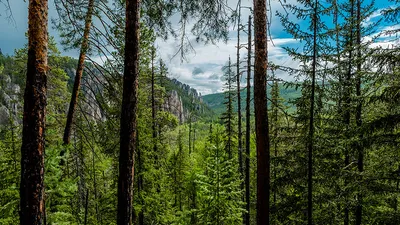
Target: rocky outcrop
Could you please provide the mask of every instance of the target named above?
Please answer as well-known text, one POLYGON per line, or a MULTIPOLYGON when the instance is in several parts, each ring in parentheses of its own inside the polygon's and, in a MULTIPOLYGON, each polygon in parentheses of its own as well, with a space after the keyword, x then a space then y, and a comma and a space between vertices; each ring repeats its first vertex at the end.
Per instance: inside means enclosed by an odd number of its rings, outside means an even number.
POLYGON ((17 115, 18 111, 22 109, 21 103, 18 101, 18 97, 20 94, 20 87, 16 84, 12 83, 10 76, 4 75, 1 80, 1 84, 2 88, 0 90, 0 125, 5 125, 9 123, 12 116, 13 121, 18 122, 18 118, 17 115))
POLYGON ((174 78, 169 80, 173 85, 166 98, 162 107, 164 110, 169 112, 176 116, 182 123, 188 121, 192 114, 203 114, 207 106, 203 103, 203 99, 196 89, 192 88, 188 85, 181 82, 174 78))
POLYGON ((168 111, 169 112, 176 116, 179 120, 180 122, 184 122, 187 115, 186 114, 184 110, 182 99, 178 94, 179 93, 175 90, 172 90, 167 96, 162 107, 164 111, 168 111))

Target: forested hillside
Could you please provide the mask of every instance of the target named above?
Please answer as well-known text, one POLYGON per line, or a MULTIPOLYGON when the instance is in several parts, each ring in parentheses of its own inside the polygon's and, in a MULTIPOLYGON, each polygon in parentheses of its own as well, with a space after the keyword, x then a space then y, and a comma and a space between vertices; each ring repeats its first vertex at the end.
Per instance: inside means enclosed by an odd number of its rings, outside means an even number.
POLYGON ((56 224, 109 225, 194 225, 345 224, 400 224, 400 101, 399 26, 400 2, 396 0, 371 1, 367 0, 289 0, 285 1, 187 0, 124 1, 104 0, 28 0, 25 8, 12 8, 17 1, 0 0, 0 6, 6 8, 0 19, 13 23, 21 11, 29 13, 25 45, 14 44, 15 35, 0 31, 0 40, 9 34, 8 42, 0 46, 16 46, 13 52, 0 52, 0 225, 44 225, 56 224), (196 90, 204 90, 209 93, 222 88, 223 92, 203 96, 196 90), (200 67, 189 60, 190 56, 204 64, 200 67), (219 54, 211 54, 216 48, 219 54))
MULTIPOLYGON (((278 85, 279 90, 279 94, 283 101, 284 105, 288 107, 288 112, 294 112, 295 108, 293 101, 301 96, 301 91, 292 86, 288 87, 282 82, 279 82, 278 85)), ((203 101, 213 110, 215 114, 219 116, 225 111, 224 98, 224 93, 216 93, 214 94, 209 94, 202 97, 203 101)), ((241 105, 246 105, 247 92, 246 88, 242 88, 241 93, 242 98, 241 99, 241 105)), ((268 87, 270 95, 271 94, 272 82, 268 87)), ((251 91, 250 99, 253 99, 254 96, 252 90, 251 91)), ((233 106, 236 110, 237 106, 236 100, 233 104, 233 106)), ((251 105, 251 112, 255 111, 253 105, 251 105)))

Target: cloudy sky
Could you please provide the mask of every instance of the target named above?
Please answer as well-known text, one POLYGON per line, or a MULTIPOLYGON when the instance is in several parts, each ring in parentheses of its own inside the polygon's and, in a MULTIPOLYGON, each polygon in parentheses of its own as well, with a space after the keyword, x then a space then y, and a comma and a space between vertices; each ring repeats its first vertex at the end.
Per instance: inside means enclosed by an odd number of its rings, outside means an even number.
MULTIPOLYGON (((177 51, 178 41, 173 39, 165 41, 157 39, 156 43, 159 55, 167 64, 169 68, 169 76, 176 78, 182 82, 188 84, 196 89, 203 95, 222 91, 223 82, 221 78, 222 74, 221 68, 226 64, 229 57, 231 57, 235 60, 236 54, 237 32, 232 28, 227 43, 219 42, 215 45, 192 42, 195 51, 187 55, 187 60, 182 62, 179 56, 173 57, 177 51)), ((28 1, 18 0, 10 0, 11 7, 14 20, 7 20, 8 13, 0 2, 0 47, 3 53, 12 55, 15 49, 22 48, 27 41, 24 34, 27 29, 27 16, 28 1)), ((278 18, 274 16, 276 11, 284 12, 278 0, 271 0, 272 15, 271 26, 271 35, 274 43, 269 42, 269 60, 276 64, 293 67, 297 67, 297 62, 290 59, 282 48, 284 46, 295 46, 300 44, 284 32, 282 27, 278 18)), ((376 11, 366 23, 379 19, 380 15, 379 11, 383 8, 390 6, 387 0, 378 0, 376 4, 376 11)), ((54 4, 51 0, 49 2, 49 18, 54 18, 57 16, 54 4)), ((249 9, 242 9, 242 23, 247 25, 247 20, 249 13, 249 9)), ((50 28, 49 32, 59 42, 58 32, 50 28)), ((253 1, 251 0, 242 0, 242 6, 251 6, 253 1)), ((65 55, 77 57, 77 51, 62 52, 65 55)), ((228 0, 228 4, 233 8, 236 8, 237 0, 228 0)), ((246 33, 242 33, 240 39, 244 45, 247 41, 246 33)), ((281 72, 277 75, 283 79, 287 80, 292 78, 281 72)), ((241 58, 244 59, 247 54, 246 49, 241 49, 241 58)), ((391 28, 382 24, 379 31, 391 28)), ((294 0, 287 0, 287 2, 294 2, 294 0)), ((382 45, 382 43, 378 43, 374 45, 382 45)), ((194 40, 193 36, 188 38, 194 40)), ((63 49, 60 45, 58 49, 63 49)), ((301 24, 302 20, 297 22, 301 24)))

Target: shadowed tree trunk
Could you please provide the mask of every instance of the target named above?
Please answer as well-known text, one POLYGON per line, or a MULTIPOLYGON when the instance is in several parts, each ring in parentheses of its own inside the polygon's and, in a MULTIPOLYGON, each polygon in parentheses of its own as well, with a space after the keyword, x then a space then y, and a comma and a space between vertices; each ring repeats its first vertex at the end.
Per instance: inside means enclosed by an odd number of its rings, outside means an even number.
POLYGON ((21 158, 20 208, 20 224, 27 225, 39 225, 43 223, 44 211, 44 175, 45 127, 46 102, 47 88, 47 74, 48 66, 47 62, 48 40, 48 0, 30 0, 29 2, 28 55, 26 84, 24 96, 23 130, 22 135, 21 158))
POLYGON ((138 84, 138 78, 139 72, 138 68, 139 58, 139 29, 140 7, 140 0, 126 0, 126 17, 125 40, 125 59, 124 66, 123 91, 120 126, 120 144, 119 167, 118 190, 117 221, 117 225, 132 225, 133 192, 134 160, 134 154, 136 146, 137 118, 138 84))
MULTIPOLYGON (((357 0, 357 30, 356 35, 357 35, 356 39, 357 43, 357 63, 356 86, 356 91, 357 101, 356 114, 355 118, 357 127, 361 127, 362 123, 362 113, 361 90, 361 69, 362 65, 361 58, 361 1, 357 0)), ((356 225, 362 225, 362 211, 363 197, 362 192, 360 187, 359 192, 357 196, 356 220, 356 225)), ((361 183, 362 181, 362 173, 364 168, 363 161, 364 156, 362 144, 358 143, 357 142, 358 158, 358 171, 361 177, 361 183)), ((362 136, 360 136, 361 141, 362 136)))
POLYGON ((307 212, 308 221, 308 225, 312 225, 313 221, 312 215, 313 213, 313 204, 312 200, 313 200, 312 196, 313 192, 313 151, 314 129, 314 117, 315 95, 315 79, 316 75, 317 45, 317 18, 318 0, 315 0, 313 19, 312 24, 313 22, 313 47, 312 70, 311 86, 310 107, 310 118, 309 122, 308 147, 308 203, 307 212))
MULTIPOLYGON (((352 73, 353 51, 353 30, 354 22, 353 24, 354 16, 354 0, 350 0, 351 6, 350 11, 351 9, 350 15, 349 36, 348 44, 347 48, 349 49, 348 58, 348 69, 347 74, 344 81, 344 97, 343 95, 344 101, 344 122, 347 130, 349 129, 350 125, 351 113, 350 109, 351 101, 351 79, 352 73)), ((345 193, 345 197, 344 220, 344 225, 349 225, 349 209, 348 204, 349 200, 348 193, 345 193)), ((349 146, 346 146, 345 153, 345 168, 347 168, 350 163, 349 146)), ((345 177, 344 181, 345 189, 349 183, 347 177, 345 177)), ((348 131, 346 136, 349 136, 348 131)))
MULTIPOLYGON (((84 68, 84 63, 87 51, 89 47, 88 40, 89 42, 89 37, 92 21, 92 17, 94 5, 94 0, 89 0, 88 6, 88 10, 86 15, 84 33, 82 39, 80 53, 76 73, 75 78, 74 85, 71 98, 67 116, 67 120, 64 132, 63 142, 64 146, 70 143, 70 137, 72 125, 78 99, 81 84, 81 80, 84 68)), ((62 150, 61 155, 65 154, 62 150)))
POLYGON ((255 37, 255 60, 254 83, 254 99, 256 134, 257 162, 257 225, 269 225, 270 210, 269 206, 270 198, 269 194, 270 192, 270 155, 269 132, 267 108, 266 76, 268 63, 267 54, 267 37, 266 4, 266 0, 254 0, 254 15, 255 37))
POLYGON ((247 74, 246 105, 246 146, 245 169, 245 198, 246 206, 245 223, 246 225, 250 225, 250 102, 251 86, 250 82, 251 78, 251 43, 252 39, 251 34, 251 16, 249 16, 248 29, 248 45, 247 74))

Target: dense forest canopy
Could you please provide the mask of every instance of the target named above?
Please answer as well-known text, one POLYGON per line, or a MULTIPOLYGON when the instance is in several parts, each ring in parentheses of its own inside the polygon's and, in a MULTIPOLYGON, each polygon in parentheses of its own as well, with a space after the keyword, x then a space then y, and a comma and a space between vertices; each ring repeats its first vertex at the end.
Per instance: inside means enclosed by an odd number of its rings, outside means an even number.
POLYGON ((400 2, 396 0, 375 1, 369 0, 257 0, 253 2, 242 0, 159 0, 155 1, 143 0, 29 0, 25 8, 15 1, 1 0, 0 25, 17 26, 23 13, 27 27, 18 37, 25 38, 24 45, 13 39, 14 33, 0 32, 0 75, 0 224, 40 225, 45 224, 114 224, 123 225, 168 224, 258 225, 281 224, 400 224, 400 100, 399 28, 400 2))

